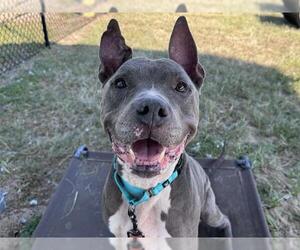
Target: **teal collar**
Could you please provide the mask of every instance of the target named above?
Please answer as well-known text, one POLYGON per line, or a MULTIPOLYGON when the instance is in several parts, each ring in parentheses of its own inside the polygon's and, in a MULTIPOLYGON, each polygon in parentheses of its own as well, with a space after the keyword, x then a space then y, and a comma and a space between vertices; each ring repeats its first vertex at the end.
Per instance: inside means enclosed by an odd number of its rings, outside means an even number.
POLYGON ((163 189, 169 185, 177 178, 180 173, 183 163, 183 157, 181 156, 176 166, 174 171, 168 179, 161 183, 160 182, 155 186, 147 190, 134 186, 122 178, 117 172, 117 158, 115 154, 113 161, 114 174, 113 172, 113 174, 114 180, 117 185, 119 189, 130 205, 135 206, 147 201, 153 196, 155 196, 159 194, 163 189))

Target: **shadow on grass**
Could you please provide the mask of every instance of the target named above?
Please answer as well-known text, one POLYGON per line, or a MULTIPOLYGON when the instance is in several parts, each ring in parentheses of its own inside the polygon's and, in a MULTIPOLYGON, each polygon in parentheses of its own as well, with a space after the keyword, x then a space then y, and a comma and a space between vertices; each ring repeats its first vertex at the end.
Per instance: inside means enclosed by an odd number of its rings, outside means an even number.
MULTIPOLYGON (((205 97, 213 100, 217 100, 225 105, 232 99, 242 103, 239 107, 239 112, 245 112, 246 115, 249 110, 245 105, 250 105, 259 106, 260 101, 265 104, 268 99, 270 103, 264 112, 268 109, 274 111, 279 112, 279 107, 272 107, 272 98, 279 92, 286 94, 294 94, 295 92, 291 86, 292 78, 282 73, 278 69, 231 58, 227 58, 210 54, 199 54, 199 60, 206 70, 207 74, 203 90, 205 97)), ((53 49, 47 49, 43 50, 43 56, 38 56, 32 60, 31 71, 36 71, 34 81, 37 82, 42 81, 46 76, 49 81, 59 78, 59 74, 72 76, 72 86, 76 86, 76 80, 80 85, 80 79, 87 77, 94 79, 100 86, 97 76, 97 71, 99 63, 98 54, 98 46, 84 45, 63 45, 53 44, 53 49), (47 72, 46 75, 40 73, 47 72)), ((154 51, 135 49, 134 56, 139 57, 147 57, 155 59, 163 57, 167 57, 167 51, 154 51)), ((269 122, 261 116, 257 121, 256 117, 248 117, 250 126, 266 129, 269 122)), ((35 46, 28 44, 20 45, 10 44, 5 46, 5 50, 13 51, 18 50, 22 55, 22 47, 26 50, 35 46)), ((25 87, 18 86, 11 94, 23 92, 25 87), (22 87, 22 90, 17 89, 22 87)), ((266 21, 273 17, 264 16, 260 18, 266 21)), ((237 122, 241 117, 237 116, 232 122, 237 122)), ((200 102, 201 108, 206 109, 205 105, 200 102)), ((14 60, 14 53, 9 60, 14 60)), ((29 77, 23 70, 24 77, 29 77)), ((67 79, 65 79, 65 85, 69 84, 67 79)), ((281 23, 275 16, 274 18, 277 22, 281 23)), ((26 62, 22 65, 26 67, 26 62)), ((2 50, 2 46, 0 46, 0 51, 2 50)), ((206 119, 209 117, 202 117, 206 119)))
MULTIPOLYGON (((281 90, 287 93, 292 93, 293 91, 288 83, 292 81, 293 79, 283 74, 275 68, 265 66, 240 60, 208 54, 200 54, 199 60, 206 70, 207 74, 205 86, 213 84, 216 88, 224 89, 225 85, 230 91, 228 94, 240 98, 248 99, 252 97, 251 94, 264 89, 273 89, 282 86, 281 90)), ((47 48, 41 50, 42 46, 35 43, 27 43, 25 44, 8 44, 0 46, 0 52, 7 51, 11 53, 6 58, 1 58, 1 65, 19 63, 23 61, 23 67, 27 62, 24 60, 40 51, 48 58, 38 56, 32 61, 34 62, 32 70, 38 65, 38 71, 47 70, 48 67, 54 67, 58 70, 49 73, 49 75, 58 74, 62 68, 68 68, 69 73, 77 75, 80 70, 80 78, 92 74, 97 75, 95 71, 98 67, 99 63, 98 58, 98 46, 82 45, 65 45, 51 44, 56 48, 48 50, 47 48), (61 52, 56 55, 57 51, 61 52)), ((154 51, 135 49, 134 56, 139 57, 159 58, 163 57, 167 57, 167 51, 154 51)), ((261 16, 260 19, 264 22, 272 21, 279 25, 283 25, 287 22, 282 18, 270 16, 261 16)))
POLYGON ((274 24, 278 26, 289 26, 295 28, 296 28, 295 25, 292 24, 285 19, 283 15, 281 16, 264 15, 260 15, 258 16, 257 16, 262 23, 270 24, 274 24))
MULTIPOLYGON (((247 105, 259 106, 260 102, 265 105, 268 101, 270 102, 263 112, 269 110, 274 113, 270 116, 275 116, 274 111, 279 112, 279 107, 273 106, 279 104, 271 100, 279 91, 284 94, 295 94, 290 83, 294 80, 289 76, 285 75, 281 72, 278 69, 231 58, 227 58, 210 54, 200 54, 199 60, 204 67, 207 73, 203 91, 206 98, 224 103, 224 107, 233 100, 241 103, 238 111, 247 113, 249 111, 247 105)), ((99 63, 98 54, 98 46, 84 45, 64 45, 52 44, 53 49, 47 49, 43 50, 43 56, 36 56, 32 61, 31 71, 35 71, 34 81, 38 83, 46 77, 50 81, 59 78, 60 74, 69 76, 73 79, 71 84, 66 77, 64 84, 74 86, 86 77, 91 78, 100 86, 97 76, 97 71, 99 63), (51 67, 51 71, 47 70, 51 67), (40 72, 48 72, 42 74, 40 72)), ((134 56, 139 57, 147 57, 156 59, 163 57, 167 57, 167 51, 154 51, 135 49, 134 56)), ((269 122, 263 117, 248 117, 249 124, 260 129, 267 129, 269 122)), ((26 91, 25 87, 22 86, 12 87, 11 91, 3 90, 5 92, 12 95, 26 91)), ((8 44, 4 48, 10 51, 19 50, 19 54, 22 53, 22 45, 8 44)), ((31 48, 37 45, 24 44, 23 49, 31 48)), ((230 122, 237 122, 242 116, 237 116, 230 122)), ((20 72, 25 78, 29 77, 26 71, 20 72)), ((261 17, 261 19, 266 21, 274 17, 261 17)), ((200 102, 201 108, 206 109, 205 105, 200 102)), ((14 60, 14 53, 10 59, 14 60)), ((26 70, 26 61, 23 66, 26 70)), ((61 93, 62 96, 68 93, 61 93)), ((26 93, 23 98, 26 100, 26 93)), ((4 47, 0 46, 0 51, 4 47)), ((18 99, 23 99, 19 95, 18 99)), ((1 109, 5 109, 4 104, 1 109)), ((9 101, 9 98, 4 99, 9 101)), ((202 117, 206 119, 209 117, 202 117)))
MULTIPOLYGON (((219 67, 230 66, 231 70, 221 77, 226 78, 231 71, 235 73, 229 76, 240 79, 241 75, 245 80, 251 78, 254 71, 268 73, 271 75, 264 75, 265 81, 271 81, 274 77, 282 79, 286 78, 286 82, 290 80, 288 76, 285 76, 275 68, 272 68, 257 64, 235 59, 222 57, 208 54, 200 54, 200 61, 208 71, 209 80, 217 72, 219 67)), ((22 62, 26 65, 26 59, 37 54, 44 47, 44 51, 49 50, 43 44, 33 43, 25 43, 23 44, 10 44, 0 45, 1 65, 18 63, 22 62)), ((73 59, 72 53, 77 51, 87 59, 94 59, 98 54, 98 46, 82 45, 66 45, 50 44, 62 51, 70 51, 70 55, 73 59)), ((134 49, 134 56, 145 56, 151 58, 167 57, 167 51, 158 51, 134 49)), ((285 25, 289 23, 282 17, 270 16, 257 16, 263 22, 271 22, 277 25, 285 25)), ((82 61, 80 56, 77 57, 79 65, 86 63, 91 64, 87 61, 82 61)), ((43 58, 37 58, 37 60, 43 62, 43 58)), ((50 49, 49 54, 50 56, 53 50, 50 49)), ((59 55, 56 60, 60 60, 59 55)), ((68 58, 66 58, 66 63, 68 62, 68 58)), ((216 80, 221 80, 221 78, 217 78, 216 80)), ((72 70, 73 66, 69 69, 72 70)), ((94 66, 98 68, 98 65, 94 66)), ((98 63, 98 61, 94 63, 98 63)))

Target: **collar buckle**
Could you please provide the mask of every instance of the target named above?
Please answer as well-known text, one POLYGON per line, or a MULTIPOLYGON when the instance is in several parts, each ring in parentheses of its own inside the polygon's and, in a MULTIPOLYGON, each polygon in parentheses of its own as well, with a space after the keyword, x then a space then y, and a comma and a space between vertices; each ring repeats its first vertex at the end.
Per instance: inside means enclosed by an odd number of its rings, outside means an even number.
POLYGON ((170 184, 169 180, 167 180, 163 182, 162 185, 164 188, 168 186, 169 184, 170 186, 170 184))
POLYGON ((154 192, 153 188, 151 188, 147 190, 147 192, 149 196, 149 198, 153 196, 155 196, 155 192, 154 192))

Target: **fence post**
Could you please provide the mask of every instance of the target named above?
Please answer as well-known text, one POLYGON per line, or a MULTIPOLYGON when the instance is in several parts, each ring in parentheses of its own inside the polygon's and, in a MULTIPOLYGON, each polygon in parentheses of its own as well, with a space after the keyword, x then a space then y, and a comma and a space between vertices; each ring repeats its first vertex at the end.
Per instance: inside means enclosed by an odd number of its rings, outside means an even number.
POLYGON ((45 46, 50 48, 50 43, 49 41, 47 28, 45 14, 44 15, 45 11, 45 4, 43 0, 40 0, 41 8, 40 17, 41 15, 41 20, 44 36, 45 46))

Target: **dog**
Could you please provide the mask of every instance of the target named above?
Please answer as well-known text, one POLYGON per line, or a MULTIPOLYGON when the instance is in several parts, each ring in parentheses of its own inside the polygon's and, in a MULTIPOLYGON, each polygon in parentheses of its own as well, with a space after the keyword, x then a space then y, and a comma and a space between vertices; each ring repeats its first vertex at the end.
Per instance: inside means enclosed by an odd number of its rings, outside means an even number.
POLYGON ((197 48, 185 17, 181 16, 177 20, 174 26, 169 43, 169 58, 165 58, 153 60, 146 58, 132 58, 132 49, 126 44, 118 23, 115 19, 111 20, 101 38, 99 55, 100 59, 99 78, 102 83, 101 102, 101 122, 112 143, 112 148, 116 156, 104 187, 102 198, 103 214, 104 220, 112 234, 117 237, 198 237, 198 228, 200 221, 224 231, 224 236, 232 236, 230 220, 222 213, 216 204, 215 197, 208 178, 199 163, 185 152, 185 147, 193 138, 196 134, 199 120, 199 93, 205 77, 205 72, 198 60, 197 48))

